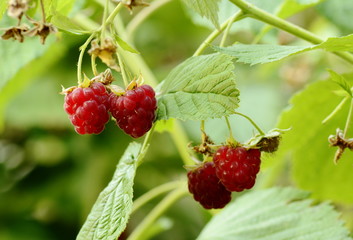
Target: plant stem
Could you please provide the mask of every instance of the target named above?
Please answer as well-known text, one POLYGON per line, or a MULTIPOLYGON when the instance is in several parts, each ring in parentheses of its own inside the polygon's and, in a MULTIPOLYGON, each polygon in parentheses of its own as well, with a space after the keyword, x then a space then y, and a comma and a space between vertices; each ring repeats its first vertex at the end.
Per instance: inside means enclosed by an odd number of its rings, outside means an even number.
POLYGON ((157 187, 156 187, 144 194, 134 201, 132 212, 133 213, 139 209, 142 206, 148 202, 162 194, 163 194, 179 187, 186 184, 185 182, 177 181, 173 181, 161 185, 157 187))
POLYGON ((160 1, 155 1, 150 4, 151 5, 147 7, 140 11, 130 22, 127 26, 126 28, 127 36, 128 41, 129 41, 133 40, 135 33, 135 32, 140 25, 140 24, 144 22, 146 18, 148 18, 153 12, 161 7, 167 3, 171 2, 171 0, 158 0, 160 1))
POLYGON ((228 117, 226 116, 225 115, 225 120, 229 131, 230 137, 231 142, 235 143, 236 142, 233 136, 231 125, 228 117))
POLYGON ((92 33, 88 39, 86 41, 80 48, 80 52, 77 67, 77 72, 78 84, 79 86, 82 82, 82 62, 85 51, 87 47, 93 38, 95 37, 96 33, 92 33))
POLYGON ((106 22, 108 13, 109 5, 109 0, 106 0, 104 7, 102 22, 102 25, 100 35, 101 42, 103 42, 104 38, 107 25, 106 22))
MULTIPOLYGON (((314 34, 309 31, 289 22, 283 19, 269 13, 255 6, 254 5, 243 0, 228 0, 230 1, 241 9, 244 13, 250 14, 248 16, 266 23, 283 30, 294 35, 298 37, 314 44, 319 44, 323 42, 323 39, 314 34)), ((353 65, 353 55, 347 52, 332 52, 336 55, 340 57, 353 65)))
POLYGON ((94 54, 92 54, 91 57, 91 65, 92 71, 94 76, 97 76, 98 74, 96 66, 96 61, 95 61, 97 56, 94 54))
POLYGON ((352 97, 349 111, 347 118, 345 127, 343 135, 344 139, 346 137, 349 127, 352 121, 353 113, 353 99, 352 97))
POLYGON ((341 110, 343 106, 346 102, 348 99, 348 97, 345 97, 336 107, 322 122, 322 124, 326 124, 333 116, 341 110))
POLYGON ((224 47, 225 43, 226 40, 229 34, 231 28, 236 19, 237 19, 238 15, 236 14, 232 16, 234 17, 230 19, 225 30, 224 31, 220 44, 220 47, 224 47))
POLYGON ((231 17, 223 23, 221 25, 219 30, 214 30, 204 41, 195 52, 193 56, 197 56, 201 54, 209 45, 212 41, 213 42, 215 38, 216 38, 223 32, 230 22, 232 22, 232 23, 240 20, 244 18, 245 17, 242 11, 239 11, 236 13, 231 17))
POLYGON ((46 23, 46 17, 44 5, 43 0, 40 0, 41 9, 42 15, 42 19, 43 23, 46 23))
POLYGON ((261 135, 265 135, 265 134, 262 130, 251 118, 244 114, 237 112, 235 112, 233 113, 241 116, 247 119, 257 130, 261 135))
POLYGON ((188 193, 187 189, 184 187, 177 189, 170 193, 151 211, 131 234, 128 238, 128 240, 138 240, 142 237, 144 233, 161 215, 173 204, 179 199, 188 193))
POLYGON ((119 55, 121 54, 117 51, 116 53, 118 58, 119 66, 120 67, 123 80, 125 87, 127 87, 129 83, 129 80, 128 82, 127 77, 124 64, 121 58, 123 58, 119 55))
POLYGON ((123 5, 122 3, 119 3, 108 17, 106 20, 104 25, 102 25, 102 29, 103 28, 107 26, 113 22, 115 17, 116 17, 116 16, 120 11, 122 9, 123 5))

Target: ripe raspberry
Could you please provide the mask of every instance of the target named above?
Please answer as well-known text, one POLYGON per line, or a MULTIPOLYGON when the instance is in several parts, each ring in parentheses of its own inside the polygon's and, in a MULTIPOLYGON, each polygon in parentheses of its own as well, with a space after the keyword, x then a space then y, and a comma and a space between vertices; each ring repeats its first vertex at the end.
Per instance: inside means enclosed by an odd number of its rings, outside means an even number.
POLYGON ((71 122, 75 127, 76 132, 80 134, 98 134, 102 132, 106 123, 107 123, 109 119, 109 115, 108 111, 109 107, 108 100, 109 100, 109 96, 103 84, 98 82, 94 82, 88 87, 83 88, 81 87, 76 87, 73 91, 66 94, 65 99, 64 107, 65 111, 69 114, 69 118, 71 122))
POLYGON ((238 147, 234 148, 229 146, 223 146, 217 150, 217 151, 214 155, 214 161, 216 170, 216 174, 226 188, 227 190, 239 192, 244 190, 252 188, 255 183, 256 176, 259 171, 260 167, 260 156, 261 152, 257 149, 253 149, 247 150, 242 147, 238 147))
POLYGON ((194 170, 188 172, 188 186, 189 192, 193 194, 194 199, 200 203, 205 209, 218 208, 223 208, 226 204, 230 202, 231 198, 231 193, 225 188, 216 175, 216 170, 213 162, 208 162, 194 170))
POLYGON ((155 97, 155 93, 152 87, 148 85, 142 85, 132 90, 128 90, 124 95, 118 96, 113 93, 110 96, 110 110, 113 116, 116 120, 118 126, 126 133, 135 138, 141 137, 147 132, 149 131, 152 126, 153 122, 155 118, 155 111, 157 107, 157 102, 155 97))

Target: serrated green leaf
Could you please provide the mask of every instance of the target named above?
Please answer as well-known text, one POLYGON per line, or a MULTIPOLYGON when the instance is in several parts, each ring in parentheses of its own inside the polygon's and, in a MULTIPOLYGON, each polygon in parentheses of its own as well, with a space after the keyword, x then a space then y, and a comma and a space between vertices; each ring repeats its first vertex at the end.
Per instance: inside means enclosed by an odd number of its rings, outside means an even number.
POLYGON ((211 21, 216 28, 219 28, 219 24, 218 13, 219 9, 218 5, 220 0, 192 0, 194 1, 186 0, 182 0, 183 3, 187 6, 195 11, 203 17, 205 17, 211 21))
POLYGON ((88 34, 91 32, 87 30, 86 30, 79 25, 74 22, 74 21, 63 15, 58 12, 55 12, 53 16, 52 15, 51 23, 61 30, 63 30, 63 31, 75 34, 88 34))
POLYGON ((114 34, 114 37, 119 46, 123 49, 129 52, 133 53, 140 54, 139 52, 132 47, 126 42, 119 37, 118 35, 114 34))
POLYGON ((347 92, 349 96, 353 97, 353 96, 350 84, 349 83, 342 75, 340 75, 332 70, 328 69, 329 74, 330 72, 331 80, 333 81, 339 85, 342 89, 346 91, 346 94, 347 92))
POLYGON ((98 198, 77 237, 77 240, 116 240, 119 235, 124 231, 130 214, 132 209, 133 200, 133 184, 136 170, 138 163, 139 153, 141 149, 141 144, 134 142, 129 145, 121 159, 114 174, 113 178, 105 189, 100 193, 98 198))
POLYGON ((351 240, 348 230, 344 228, 342 220, 338 220, 339 214, 328 203, 312 206, 313 201, 308 199, 308 193, 303 191, 291 188, 274 188, 266 190, 254 191, 240 197, 226 207, 218 214, 212 218, 202 231, 197 240, 243 240, 241 239, 261 240, 351 240))
POLYGON ((163 119, 176 118, 184 120, 188 119, 193 120, 203 120, 209 118, 217 118, 229 115, 233 113, 234 109, 238 107, 239 97, 239 92, 236 87, 234 70, 234 66, 232 62, 232 57, 221 54, 206 55, 191 57, 173 69, 164 81, 161 87, 162 95, 158 100, 158 111, 157 115, 159 120, 163 119))
POLYGON ((327 51, 353 51, 353 34, 352 34, 350 35, 349 35, 341 37, 336 37, 328 38, 327 40, 320 44, 315 47, 315 49, 323 49, 327 51))
POLYGON ((271 45, 254 45, 238 44, 228 47, 224 47, 212 46, 216 51, 236 57, 238 62, 247 63, 251 65, 267 63, 277 61, 289 56, 307 51, 313 48, 309 46, 293 46, 271 45))
MULTIPOLYGON (((353 194, 351 187, 353 180, 353 176, 351 173, 352 163, 352 152, 348 151, 345 152, 337 165, 333 163, 334 156, 337 149, 329 146, 328 138, 331 134, 335 134, 337 128, 344 128, 350 104, 348 100, 337 113, 325 124, 320 123, 337 107, 343 98, 334 94, 333 91, 337 89, 337 85, 332 81, 327 80, 325 81, 319 81, 311 84, 301 92, 295 95, 290 101, 291 107, 282 113, 277 128, 286 128, 291 127, 292 130, 283 135, 280 147, 276 154, 271 157, 266 164, 270 164, 274 161, 283 161, 289 157, 292 162, 292 173, 295 183, 301 188, 311 191, 314 197, 323 200, 331 200, 343 203, 353 203, 353 194)), ((353 129, 350 127, 346 137, 353 136, 353 129)), ((352 80, 352 75, 345 78, 352 80)))

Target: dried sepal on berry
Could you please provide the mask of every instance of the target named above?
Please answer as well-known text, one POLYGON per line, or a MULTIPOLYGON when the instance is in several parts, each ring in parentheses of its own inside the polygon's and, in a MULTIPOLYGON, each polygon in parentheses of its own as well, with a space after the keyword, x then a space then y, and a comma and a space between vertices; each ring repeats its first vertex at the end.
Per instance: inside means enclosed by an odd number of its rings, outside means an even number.
POLYGON ((269 131, 266 135, 256 135, 247 142, 244 146, 252 148, 258 148, 260 151, 272 153, 276 151, 277 151, 278 148, 280 143, 281 137, 281 135, 285 132, 291 130, 289 129, 274 129, 269 131))
POLYGON ((342 130, 338 128, 335 135, 330 135, 328 139, 329 142, 331 147, 338 147, 334 157, 334 163, 337 164, 338 160, 341 158, 344 151, 347 148, 351 150, 353 150, 353 138, 350 138, 348 139, 344 137, 344 134, 342 130))
POLYGON ((13 27, 6 29, 5 28, 5 33, 0 37, 4 40, 7 40, 13 38, 13 39, 19 41, 21 44, 24 40, 24 36, 25 34, 29 29, 29 27, 24 25, 19 26, 13 27))

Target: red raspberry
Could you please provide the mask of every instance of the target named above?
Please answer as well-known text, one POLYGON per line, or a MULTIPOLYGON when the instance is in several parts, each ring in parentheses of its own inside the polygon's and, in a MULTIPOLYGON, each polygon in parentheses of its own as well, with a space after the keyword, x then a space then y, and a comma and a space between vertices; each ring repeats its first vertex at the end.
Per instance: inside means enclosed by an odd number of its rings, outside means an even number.
POLYGON ((220 181, 216 174, 216 170, 213 162, 208 162, 194 170, 188 172, 188 186, 189 192, 193 194, 194 199, 200 203, 205 209, 218 208, 223 208, 226 204, 230 202, 231 198, 231 192, 226 189, 220 181))
POLYGON ((132 90, 128 90, 124 95, 118 96, 113 93, 110 96, 110 110, 113 116, 116 120, 118 126, 126 133, 134 138, 140 137, 150 130, 155 119, 155 111, 157 107, 157 102, 155 97, 155 93, 152 87, 148 85, 142 85, 132 90))
POLYGON ((76 132, 80 134, 98 134, 102 132, 106 123, 107 123, 109 119, 109 115, 108 111, 109 107, 109 96, 103 84, 98 82, 93 82, 90 86, 85 88, 79 87, 75 88, 73 91, 66 94, 65 99, 64 107, 65 111, 69 114, 69 118, 71 122, 75 127, 76 132))
POLYGON ((261 162, 260 158, 261 152, 257 149, 252 149, 248 150, 242 147, 238 147, 234 148, 229 146, 220 147, 214 155, 214 160, 216 171, 217 176, 221 181, 227 190, 239 192, 244 190, 252 188, 255 183, 256 176, 259 171, 261 162))

